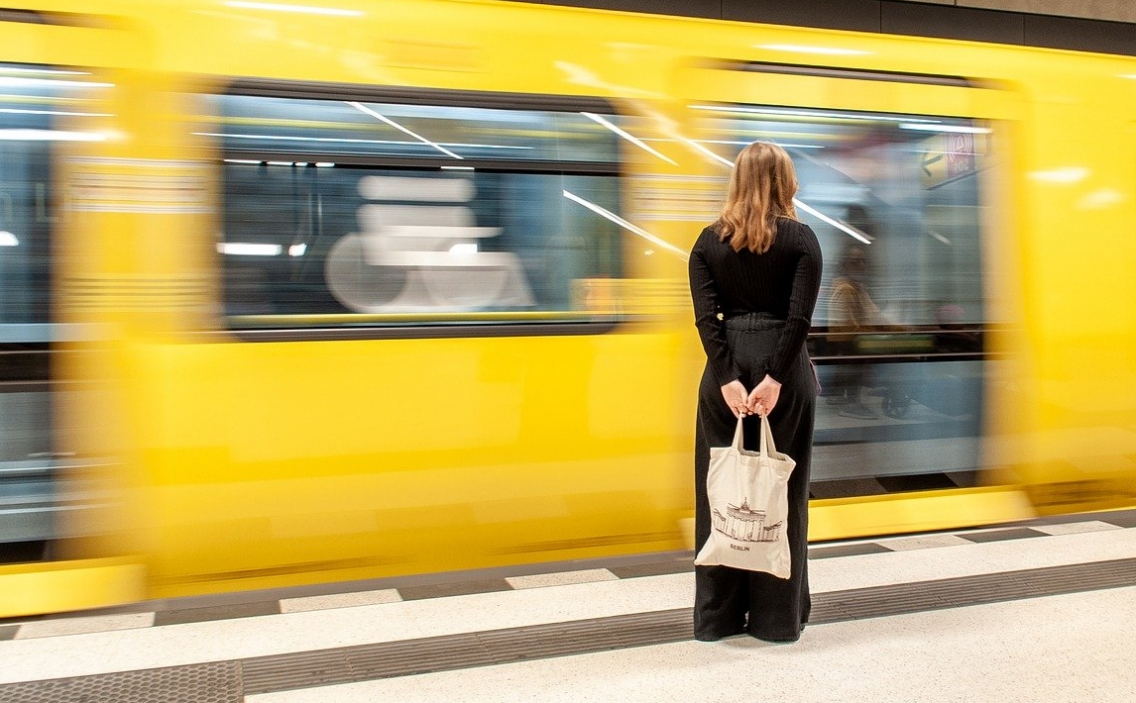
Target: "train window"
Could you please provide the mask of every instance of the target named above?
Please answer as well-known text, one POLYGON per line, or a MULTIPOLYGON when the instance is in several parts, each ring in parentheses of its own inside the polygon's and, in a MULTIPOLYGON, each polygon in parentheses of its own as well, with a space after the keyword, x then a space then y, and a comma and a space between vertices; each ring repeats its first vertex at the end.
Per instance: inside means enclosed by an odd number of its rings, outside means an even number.
POLYGON ((975 479, 981 430, 984 326, 988 307, 983 284, 981 232, 984 175, 992 166, 991 125, 985 121, 932 116, 721 104, 692 105, 707 147, 729 163, 744 145, 759 139, 779 143, 791 153, 799 176, 798 215, 816 231, 825 257, 825 270, 809 343, 824 390, 818 406, 813 490, 815 498, 968 485, 975 479))
POLYGON ((56 210, 51 159, 62 143, 93 138, 89 132, 70 130, 67 121, 76 117, 98 117, 89 106, 91 95, 85 88, 101 86, 87 72, 43 66, 0 64, 0 562, 38 559, 44 543, 55 535, 54 517, 61 508, 53 458, 53 391, 49 375, 49 345, 62 336, 51 315, 52 255, 52 229, 56 210))
POLYGON ((218 97, 219 137, 224 153, 224 234, 217 247, 224 262, 226 310, 230 328, 247 330, 342 330, 410 329, 409 334, 466 334, 471 327, 580 325, 612 321, 612 310, 597 309, 588 293, 593 282, 620 276, 618 220, 619 205, 617 117, 601 103, 581 109, 482 107, 464 97, 462 104, 342 99, 315 99, 287 96, 231 95, 218 97))

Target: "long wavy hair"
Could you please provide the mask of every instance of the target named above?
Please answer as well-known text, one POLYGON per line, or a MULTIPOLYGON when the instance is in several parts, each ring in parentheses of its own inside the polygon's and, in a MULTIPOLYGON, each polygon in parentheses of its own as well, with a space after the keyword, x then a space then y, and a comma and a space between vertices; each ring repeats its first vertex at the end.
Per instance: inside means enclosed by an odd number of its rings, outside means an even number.
POLYGON ((781 146, 767 142, 754 142, 743 149, 736 159, 729 185, 728 196, 716 225, 721 240, 729 243, 736 252, 746 248, 755 253, 765 253, 774 242, 778 218, 797 219, 793 199, 798 189, 798 183, 791 158, 781 146))

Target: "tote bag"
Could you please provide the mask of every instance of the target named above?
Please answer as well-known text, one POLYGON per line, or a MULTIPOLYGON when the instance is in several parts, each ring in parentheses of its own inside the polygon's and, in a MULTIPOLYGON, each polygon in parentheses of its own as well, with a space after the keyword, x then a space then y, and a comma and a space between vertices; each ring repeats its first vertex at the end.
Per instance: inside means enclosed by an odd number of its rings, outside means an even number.
POLYGON ((787 534, 788 506, 788 480, 795 466, 795 460, 776 451, 768 418, 762 416, 760 449, 757 453, 743 449, 743 422, 739 417, 732 445, 728 447, 712 447, 707 483, 712 528, 709 538, 694 560, 696 565, 722 565, 745 570, 766 572, 780 578, 788 578, 790 574, 790 554, 787 534))

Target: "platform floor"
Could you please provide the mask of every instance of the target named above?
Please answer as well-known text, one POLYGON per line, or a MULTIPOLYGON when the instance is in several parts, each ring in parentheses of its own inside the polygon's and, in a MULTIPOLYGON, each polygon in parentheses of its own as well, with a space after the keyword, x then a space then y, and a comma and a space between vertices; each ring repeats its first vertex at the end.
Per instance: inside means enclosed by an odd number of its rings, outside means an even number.
POLYGON ((41 703, 166 701, 275 703, 403 701, 451 703, 490 701, 732 701, 742 699, 793 701, 1059 701, 1136 702, 1136 511, 1048 519, 1007 527, 815 546, 809 557, 815 616, 798 643, 774 645, 742 636, 706 644, 689 639, 693 580, 688 558, 572 571, 316 595, 216 606, 139 605, 134 612, 29 619, 0 625, 0 702, 41 703))

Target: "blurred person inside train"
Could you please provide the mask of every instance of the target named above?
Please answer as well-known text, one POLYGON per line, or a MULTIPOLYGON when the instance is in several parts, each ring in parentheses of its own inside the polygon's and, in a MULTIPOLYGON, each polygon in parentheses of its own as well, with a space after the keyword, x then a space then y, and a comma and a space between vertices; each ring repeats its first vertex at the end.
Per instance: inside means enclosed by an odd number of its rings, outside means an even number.
MULTIPOLYGON (((849 243, 843 250, 829 300, 829 348, 841 357, 857 356, 859 335, 883 324, 884 319, 880 309, 868 292, 869 266, 866 248, 858 243, 849 243)), ((832 390, 826 396, 828 402, 842 406, 839 415, 862 419, 875 419, 880 416, 864 403, 862 395, 864 388, 869 385, 871 369, 870 365, 846 361, 837 367, 832 379, 832 390)), ((871 237, 874 228, 863 206, 851 205, 848 209, 847 223, 871 237)))
POLYGON ((744 418, 746 445, 754 448, 760 424, 753 414, 768 415, 776 447, 797 461, 789 483, 788 535, 792 569, 788 579, 721 566, 696 566, 694 629, 697 640, 712 641, 742 632, 766 641, 787 642, 798 640, 811 608, 807 574, 808 492, 816 394, 815 376, 804 345, 821 284, 822 256, 814 230, 797 220, 793 199, 798 187, 794 165, 785 150, 775 144, 757 141, 743 149, 735 161, 725 205, 718 220, 703 230, 693 247, 688 268, 697 329, 708 358, 699 389, 695 449, 696 521, 696 554, 710 537, 711 518, 706 486, 711 448, 730 445, 739 416, 744 418))

